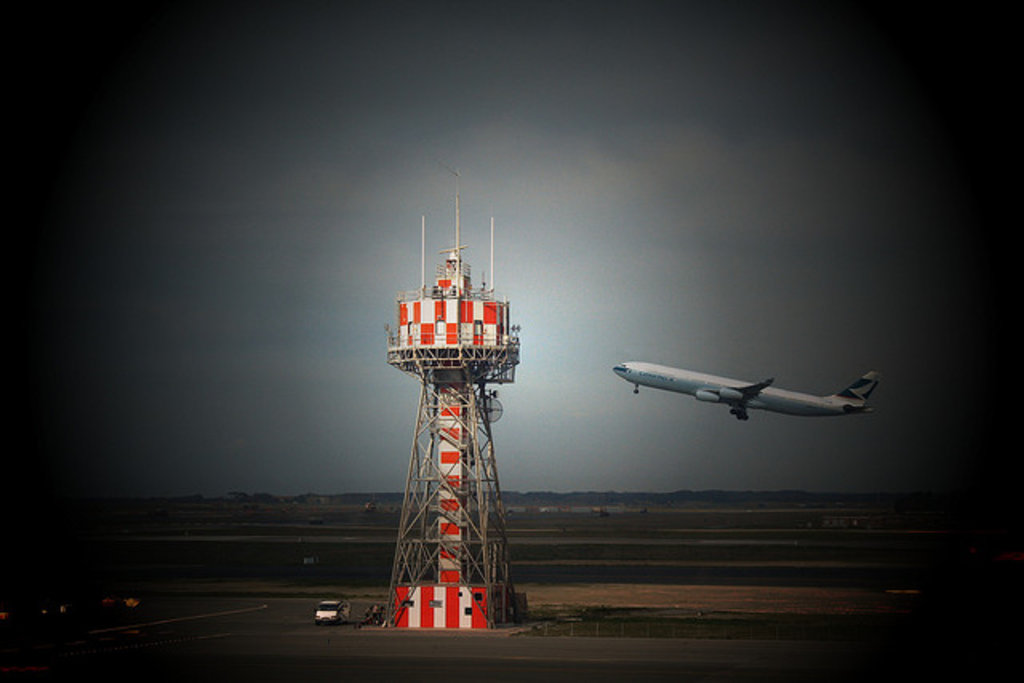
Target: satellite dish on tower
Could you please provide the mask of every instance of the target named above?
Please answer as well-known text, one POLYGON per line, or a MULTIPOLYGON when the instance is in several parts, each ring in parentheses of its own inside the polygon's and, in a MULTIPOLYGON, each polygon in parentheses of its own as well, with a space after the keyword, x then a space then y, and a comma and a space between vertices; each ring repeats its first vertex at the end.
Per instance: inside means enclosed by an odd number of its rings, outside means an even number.
POLYGON ((489 398, 485 400, 484 409, 488 423, 492 423, 497 422, 503 414, 503 406, 497 398, 489 398))

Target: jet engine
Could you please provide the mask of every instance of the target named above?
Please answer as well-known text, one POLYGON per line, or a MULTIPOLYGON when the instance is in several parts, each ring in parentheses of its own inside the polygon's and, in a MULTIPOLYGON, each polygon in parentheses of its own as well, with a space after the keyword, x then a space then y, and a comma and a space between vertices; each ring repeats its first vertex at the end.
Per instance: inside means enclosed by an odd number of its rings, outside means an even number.
POLYGON ((717 392, 721 400, 734 401, 738 401, 743 399, 743 394, 739 391, 733 388, 723 387, 717 392))
POLYGON ((712 391, 704 389, 700 389, 695 392, 695 398, 700 401, 709 402, 717 402, 721 399, 718 394, 712 391))

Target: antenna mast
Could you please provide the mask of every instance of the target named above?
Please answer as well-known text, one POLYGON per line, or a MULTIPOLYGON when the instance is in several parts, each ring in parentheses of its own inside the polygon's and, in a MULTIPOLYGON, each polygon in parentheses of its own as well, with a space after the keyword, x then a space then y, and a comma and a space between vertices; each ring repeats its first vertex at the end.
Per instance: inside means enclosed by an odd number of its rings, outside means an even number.
POLYGON ((460 174, 454 170, 456 191, 455 202, 455 239, 456 261, 456 280, 458 284, 458 291, 461 292, 462 286, 461 252, 462 248, 460 238, 460 200, 458 179, 460 174))
POLYGON ((461 243, 459 182, 460 174, 457 169, 448 166, 440 162, 437 162, 444 168, 455 177, 455 239, 454 250, 456 257, 456 269, 455 279, 458 292, 461 294, 463 290, 463 281, 461 263, 461 251, 464 247, 461 243))

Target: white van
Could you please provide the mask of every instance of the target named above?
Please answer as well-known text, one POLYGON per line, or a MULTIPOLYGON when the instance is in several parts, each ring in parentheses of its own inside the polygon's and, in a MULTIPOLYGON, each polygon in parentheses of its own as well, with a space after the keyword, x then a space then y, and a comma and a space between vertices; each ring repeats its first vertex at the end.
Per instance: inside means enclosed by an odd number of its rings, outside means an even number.
POLYGON ((323 600, 318 604, 315 614, 315 625, 321 625, 338 624, 347 623, 350 615, 350 606, 347 601, 339 600, 323 600))

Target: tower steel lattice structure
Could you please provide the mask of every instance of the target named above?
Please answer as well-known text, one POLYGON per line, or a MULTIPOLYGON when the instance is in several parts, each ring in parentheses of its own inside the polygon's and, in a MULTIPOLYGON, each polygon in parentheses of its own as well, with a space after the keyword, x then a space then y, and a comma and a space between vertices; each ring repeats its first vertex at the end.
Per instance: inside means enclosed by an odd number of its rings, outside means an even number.
POLYGON ((389 626, 416 628, 489 628, 517 619, 515 592, 512 583, 504 514, 496 464, 492 426, 502 412, 494 385, 512 383, 519 358, 518 328, 510 327, 509 302, 496 296, 493 287, 474 288, 459 242, 458 197, 456 193, 456 246, 443 251, 446 260, 438 266, 434 285, 397 294, 397 330, 388 329, 388 363, 420 381, 420 393, 386 611, 389 626))

